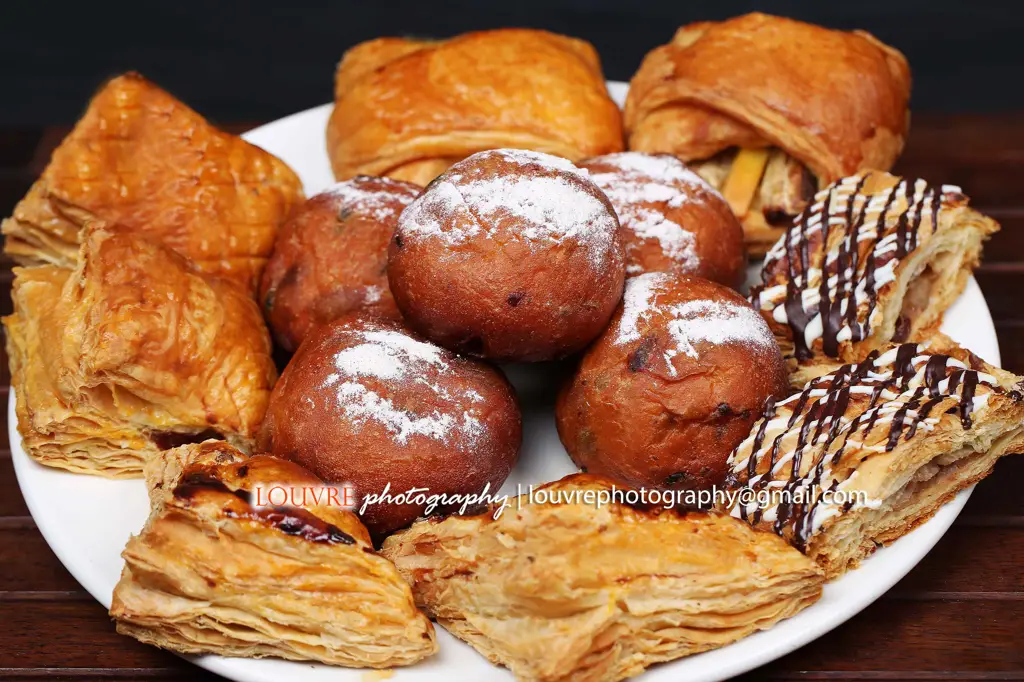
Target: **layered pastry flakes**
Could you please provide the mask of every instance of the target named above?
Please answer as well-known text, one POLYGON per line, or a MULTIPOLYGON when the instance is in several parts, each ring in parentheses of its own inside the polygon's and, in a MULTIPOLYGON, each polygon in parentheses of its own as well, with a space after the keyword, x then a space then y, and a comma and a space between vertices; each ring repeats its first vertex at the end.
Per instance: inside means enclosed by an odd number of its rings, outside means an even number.
POLYGON ((983 241, 1000 228, 996 222, 969 208, 967 199, 956 186, 939 186, 877 172, 867 172, 845 178, 818 193, 811 204, 765 257, 761 285, 753 290, 751 300, 768 321, 791 365, 793 385, 799 388, 809 379, 834 369, 840 364, 861 361, 871 352, 893 342, 925 340, 939 329, 943 314, 964 289, 974 267, 979 263, 983 241))
POLYGON ((336 179, 345 180, 360 174, 383 175, 424 185, 456 162, 479 151, 500 148, 517 148, 545 152, 574 160, 623 150, 621 116, 618 108, 609 97, 596 51, 585 41, 543 31, 524 29, 502 29, 469 33, 444 41, 385 38, 365 42, 347 51, 336 73, 335 106, 327 127, 327 147, 336 179))
POLYGON ((649 52, 631 82, 624 117, 630 150, 671 153, 679 157, 722 192, 743 224, 750 253, 762 254, 809 201, 817 189, 862 169, 889 169, 902 150, 909 122, 910 71, 903 54, 862 31, 838 31, 783 18, 754 13, 720 22, 699 22, 681 27, 670 42, 649 52))
POLYGON ((40 463, 73 471, 113 477, 140 476, 144 460, 155 452, 198 438, 221 437, 247 447, 263 417, 276 375, 267 331, 256 303, 236 283, 203 274, 182 257, 164 247, 121 232, 87 229, 76 270, 54 267, 16 268, 13 289, 14 314, 4 318, 19 427, 27 452, 40 463))
POLYGON ((774 531, 820 563, 830 578, 838 576, 883 545, 891 543, 931 517, 946 502, 990 473, 998 457, 1024 449, 1024 400, 1020 378, 985 363, 940 335, 927 347, 911 343, 871 352, 863 362, 844 365, 833 373, 811 380, 802 391, 776 403, 769 401, 749 437, 731 454, 727 483, 737 494, 727 511, 763 529, 774 531))
POLYGON ((346 666, 382 668, 411 664, 437 651, 432 624, 416 608, 408 586, 391 563, 374 552, 365 529, 352 512, 334 506, 278 507, 259 505, 252 489, 281 483, 313 490, 322 485, 319 479, 293 463, 261 455, 249 459, 227 444, 210 441, 180 448, 152 461, 146 472, 151 485, 152 512, 141 533, 130 540, 124 551, 125 567, 115 589, 110 613, 120 632, 150 644, 181 653, 253 657, 268 656, 346 666))
POLYGON ((302 197, 302 186, 296 174, 276 157, 230 134, 219 131, 198 114, 136 73, 113 78, 92 100, 86 112, 51 157, 50 164, 1 227, 6 238, 5 252, 23 264, 49 263, 73 268, 78 251, 79 230, 87 220, 100 221, 164 244, 195 262, 202 271, 232 276, 253 289, 273 246, 278 226, 302 197))
POLYGON ((723 646, 799 612, 819 598, 824 578, 816 565, 778 538, 722 514, 633 507, 617 501, 598 506, 592 496, 611 493, 610 481, 579 473, 543 487, 548 499, 531 501, 524 495, 495 520, 493 510, 478 516, 423 520, 387 539, 382 551, 412 584, 416 602, 436 621, 495 663, 509 667, 519 680, 618 680, 641 673, 649 665, 723 646))

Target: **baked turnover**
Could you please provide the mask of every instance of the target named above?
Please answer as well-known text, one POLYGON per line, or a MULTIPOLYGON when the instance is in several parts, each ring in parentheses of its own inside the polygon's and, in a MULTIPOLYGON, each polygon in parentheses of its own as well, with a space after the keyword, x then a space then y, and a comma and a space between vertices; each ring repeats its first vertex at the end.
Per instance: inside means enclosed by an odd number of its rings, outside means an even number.
POLYGON ((20 434, 30 456, 45 465, 115 478, 141 476, 143 460, 158 451, 213 435, 247 447, 263 417, 277 373, 270 355, 270 339, 256 304, 236 283, 203 274, 176 252, 125 233, 86 228, 78 267, 73 271, 51 265, 16 269, 13 287, 14 314, 4 318, 20 434))
POLYGON ((939 334, 928 347, 911 343, 871 352, 862 363, 844 365, 831 374, 814 379, 801 392, 776 403, 769 401, 749 437, 731 454, 727 486, 744 495, 735 499, 728 511, 760 528, 775 531, 818 562, 831 578, 846 572, 878 547, 894 541, 931 517, 943 504, 990 473, 998 457, 1024 449, 1024 401, 1021 378, 991 366, 939 334))
POLYGON ((635 507, 616 501, 599 506, 589 497, 611 492, 609 480, 579 473, 542 487, 549 499, 532 501, 523 496, 495 520, 493 510, 478 516, 423 520, 386 540, 382 552, 412 584, 416 601, 433 619, 495 663, 509 667, 519 680, 618 680, 641 673, 647 666, 723 646, 799 612, 819 598, 824 578, 815 564, 779 539, 722 514, 635 507))
POLYGON ((524 29, 502 29, 469 33, 442 41, 383 38, 362 43, 347 51, 336 73, 335 106, 327 127, 327 147, 336 179, 345 180, 361 174, 383 175, 424 185, 456 162, 476 152, 499 148, 517 148, 544 152, 574 160, 623 150, 621 114, 608 94, 596 50, 585 41, 543 31, 524 29))
POLYGON ((416 609, 408 586, 391 563, 374 552, 367 533, 353 513, 334 506, 280 507, 253 505, 253 487, 284 483, 294 486, 321 486, 319 479, 293 463, 261 455, 249 459, 227 444, 210 441, 169 451, 166 462, 156 458, 146 472, 151 484, 152 513, 141 533, 130 540, 123 553, 125 566, 114 592, 110 614, 116 621, 118 631, 150 644, 181 653, 311 660, 334 665, 381 668, 411 664, 437 651, 432 624, 416 609))
POLYGON ((195 262, 202 271, 232 276, 255 290, 261 270, 272 249, 277 228, 303 196, 299 178, 281 160, 235 136, 217 130, 201 116, 141 76, 131 73, 112 79, 92 100, 85 114, 53 154, 47 168, 1 227, 6 238, 5 252, 23 264, 51 263, 73 268, 78 251, 79 231, 87 220, 102 221, 166 245, 195 262))
POLYGON ((843 363, 857 362, 891 342, 923 341, 939 329, 944 311, 959 297, 980 257, 984 240, 999 229, 999 224, 968 207, 968 200, 956 186, 932 186, 922 180, 912 180, 878 172, 866 172, 843 179, 821 191, 767 255, 762 270, 762 284, 753 290, 751 300, 769 322, 792 369, 791 381, 798 389, 809 379, 832 370, 843 363))
POLYGON ((888 170, 901 152, 909 123, 910 70, 902 54, 862 31, 836 31, 784 18, 755 13, 720 22, 700 22, 681 27, 670 42, 649 52, 632 80, 625 108, 625 124, 630 150, 675 154, 722 192, 744 227, 750 253, 761 255, 811 199, 816 189, 865 168, 888 170))

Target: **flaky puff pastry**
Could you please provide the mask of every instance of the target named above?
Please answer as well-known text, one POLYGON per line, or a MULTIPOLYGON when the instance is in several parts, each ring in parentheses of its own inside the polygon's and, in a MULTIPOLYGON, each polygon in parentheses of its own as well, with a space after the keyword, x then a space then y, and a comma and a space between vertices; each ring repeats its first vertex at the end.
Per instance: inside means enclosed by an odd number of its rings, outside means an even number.
POLYGON ((595 497, 613 490, 609 480, 579 473, 542 487, 549 500, 521 498, 495 520, 494 509, 480 516, 424 520, 386 539, 382 551, 412 584, 416 601, 433 619, 494 662, 509 667, 519 680, 612 681, 639 674, 649 665, 723 646, 793 615, 818 599, 824 579, 815 564, 777 538, 721 514, 632 507, 619 500, 598 506, 595 497))
POLYGON ((984 240, 1000 229, 998 223, 970 208, 968 199, 956 186, 938 186, 881 172, 864 172, 841 180, 817 194, 813 202, 767 254, 762 269, 762 283, 752 291, 751 301, 769 323, 790 366, 792 385, 799 389, 811 378, 834 370, 842 364, 860 361, 891 342, 924 341, 938 330, 946 309, 957 299, 980 260, 984 240))
POLYGON ((6 239, 5 252, 24 264, 50 263, 73 268, 78 250, 79 230, 87 220, 101 221, 166 245, 195 262, 202 271, 234 277, 253 290, 273 246, 277 228, 302 197, 301 181, 281 160, 235 136, 220 131, 178 100, 137 74, 131 73, 110 80, 91 101, 85 114, 53 154, 47 168, 1 227, 6 239))
POLYGON ((871 353, 862 363, 845 365, 808 383, 802 391, 776 403, 769 402, 746 440, 730 456, 725 511, 783 537, 819 563, 831 579, 852 568, 879 547, 895 541, 925 521, 956 494, 987 476, 1001 455, 1024 451, 1024 399, 1021 378, 989 365, 940 334, 928 345, 904 344, 871 353))
POLYGON ((143 461, 154 453, 178 444, 217 435, 247 448, 262 420, 276 375, 269 336, 256 303, 235 282, 203 274, 177 253, 127 233, 86 227, 77 269, 71 271, 53 266, 17 269, 13 288, 14 314, 4 319, 21 433, 28 453, 41 463, 73 471, 113 477, 141 476, 143 461))
MULTIPOLYGON (((903 54, 862 31, 838 31, 757 12, 720 22, 700 22, 680 27, 671 42, 649 52, 631 81, 624 116, 630 150, 671 153, 688 162, 707 159, 727 149, 778 148, 808 168, 821 187, 864 168, 889 169, 902 149, 909 124, 910 71, 903 54)), ((751 211, 742 218, 752 250, 762 252, 778 235, 778 227, 768 223, 762 211, 751 211)))
POLYGON ((623 150, 620 112, 608 94, 596 51, 585 41, 537 30, 503 29, 469 33, 442 42, 387 37, 363 43, 347 51, 337 70, 334 109, 327 127, 327 146, 335 176, 340 181, 360 174, 381 175, 425 185, 453 163, 477 152, 497 148, 520 148, 549 153, 574 160, 623 150))
POLYGON ((352 512, 331 505, 286 507, 261 506, 257 488, 283 484, 312 491, 323 485, 320 480, 294 463, 265 456, 249 458, 225 443, 209 441, 172 450, 146 466, 153 510, 142 532, 131 539, 122 554, 126 564, 114 592, 110 613, 119 631, 146 643, 181 653, 252 657, 276 657, 354 667, 384 668, 412 664, 437 650, 432 624, 415 606, 408 586, 391 563, 374 552, 367 531, 352 512))

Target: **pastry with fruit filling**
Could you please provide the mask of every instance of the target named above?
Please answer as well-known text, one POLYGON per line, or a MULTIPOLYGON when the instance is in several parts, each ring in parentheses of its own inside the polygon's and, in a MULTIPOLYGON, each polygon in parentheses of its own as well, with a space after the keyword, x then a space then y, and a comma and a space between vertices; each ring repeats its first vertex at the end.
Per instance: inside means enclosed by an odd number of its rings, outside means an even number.
POLYGON ((393 565, 374 551, 367 532, 352 512, 329 503, 320 480, 294 463, 266 456, 249 458, 226 443, 211 441, 177 448, 146 465, 153 509, 141 533, 130 540, 122 554, 126 564, 114 592, 110 612, 120 633, 177 653, 253 657, 273 657, 354 667, 386 668, 411 664, 437 651, 432 624, 415 606, 409 588, 393 565), (279 507, 267 505, 259 489, 282 484, 290 486, 289 499, 296 501, 309 496, 310 505, 279 507))
POLYGON ((956 186, 940 186, 878 172, 866 172, 843 179, 818 193, 811 204, 765 257, 761 284, 752 291, 751 300, 771 326, 789 363, 792 383, 798 389, 810 378, 831 371, 843 363, 858 362, 891 342, 924 341, 938 330, 945 311, 962 292, 981 257, 983 243, 1000 225, 969 207, 969 201, 956 186))
POLYGON ((860 363, 843 365, 833 373, 811 380, 802 391, 778 402, 769 401, 749 437, 730 455, 727 489, 732 495, 723 509, 759 528, 777 533, 819 563, 831 579, 843 574, 880 547, 898 539, 931 517, 956 494, 987 476, 1001 455, 1024 451, 1024 401, 1021 378, 989 365, 940 334, 927 346, 910 343, 874 351, 860 363))
POLYGON ((903 55, 865 32, 832 30, 784 18, 755 13, 719 22, 699 22, 681 27, 670 42, 649 52, 631 82, 624 115, 629 150, 675 154, 723 193, 744 228, 750 254, 762 255, 809 202, 817 189, 864 168, 889 170, 902 149, 909 123, 910 70, 903 55))

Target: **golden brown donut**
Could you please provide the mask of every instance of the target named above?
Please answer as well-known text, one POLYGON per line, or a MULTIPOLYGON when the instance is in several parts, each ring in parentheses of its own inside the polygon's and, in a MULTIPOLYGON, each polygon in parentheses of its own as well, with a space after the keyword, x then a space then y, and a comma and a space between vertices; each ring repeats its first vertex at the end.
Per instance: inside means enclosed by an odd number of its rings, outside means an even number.
MULTIPOLYGON (((514 392, 501 371, 480 361, 465 358, 414 336, 395 321, 349 315, 317 328, 299 348, 274 389, 257 450, 297 462, 330 483, 351 483, 358 497, 379 493, 389 487, 392 496, 423 488, 427 494, 479 494, 488 484, 493 494, 502 485, 516 461, 521 440, 521 419, 514 392)), ((360 516, 376 539, 407 525, 424 512, 426 503, 395 503, 370 505, 360 516)))
POLYGON ((762 254, 810 199, 815 190, 862 169, 888 170, 901 152, 909 124, 910 71, 903 54, 862 31, 840 31, 755 12, 721 22, 700 22, 681 27, 670 42, 649 52, 631 82, 624 117, 630 150, 673 153, 721 190, 743 224, 751 251, 762 254))
POLYGON ((293 352, 313 326, 324 323, 350 312, 361 312, 396 319, 401 318, 386 281, 387 249, 400 213, 422 191, 419 186, 386 178, 361 176, 338 184, 302 203, 278 233, 274 251, 264 271, 260 289, 260 300, 278 344, 293 352))
POLYGON ((618 215, 626 257, 626 271, 628 275, 657 271, 696 275, 736 289, 743 283, 746 261, 741 226, 720 194, 704 180, 672 155, 624 152, 589 159, 578 164, 590 172, 590 178, 607 195, 618 215))
POLYGON ((596 50, 585 41, 543 31, 527 29, 504 29, 469 33, 439 42, 387 37, 363 43, 347 51, 336 73, 335 106, 327 127, 327 147, 336 179, 346 179, 359 174, 383 175, 424 185, 453 163, 479 151, 503 147, 534 149, 574 160, 623 150, 621 113, 608 94, 596 50))
POLYGON ((389 250, 388 278, 397 304, 409 326, 436 342, 455 350, 495 360, 538 361, 563 357, 583 348, 603 330, 622 293, 624 267, 618 220, 606 196, 587 177, 587 173, 563 158, 521 150, 494 150, 473 155, 440 175, 402 215, 389 250))
POLYGON ((575 375, 560 393, 556 407, 556 420, 560 438, 573 460, 585 471, 611 477, 632 486, 687 489, 705 489, 722 482, 731 450, 746 437, 768 397, 783 395, 787 387, 785 367, 779 347, 763 319, 741 295, 721 285, 695 277, 649 273, 628 279, 623 302, 605 333, 587 350, 575 375))

